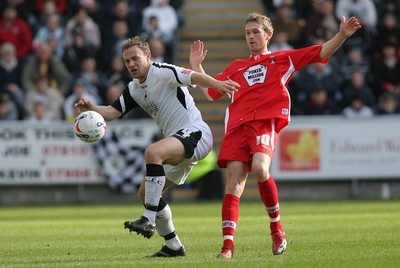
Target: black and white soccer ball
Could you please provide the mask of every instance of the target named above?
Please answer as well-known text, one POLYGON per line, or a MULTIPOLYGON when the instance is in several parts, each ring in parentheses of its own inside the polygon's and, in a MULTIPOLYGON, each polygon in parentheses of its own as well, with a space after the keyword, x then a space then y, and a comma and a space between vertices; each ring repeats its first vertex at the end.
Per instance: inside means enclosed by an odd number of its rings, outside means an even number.
POLYGON ((93 143, 98 141, 104 137, 107 128, 106 123, 103 117, 100 113, 93 111, 85 111, 78 115, 74 123, 74 132, 77 137, 82 141, 88 143, 93 143))

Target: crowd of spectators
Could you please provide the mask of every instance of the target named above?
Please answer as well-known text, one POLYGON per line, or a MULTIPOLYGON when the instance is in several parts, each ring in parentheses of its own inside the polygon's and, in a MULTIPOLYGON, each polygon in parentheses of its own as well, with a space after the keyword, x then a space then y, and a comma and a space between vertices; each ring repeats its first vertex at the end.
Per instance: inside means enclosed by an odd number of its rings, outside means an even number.
POLYGON ((356 35, 347 40, 341 49, 330 58, 328 64, 316 64, 310 65, 296 74, 289 86, 292 98, 292 114, 297 115, 341 115, 351 118, 364 118, 382 114, 400 114, 400 53, 399 49, 400 39, 400 1, 392 0, 306 0, 302 1, 286 0, 262 0, 266 10, 266 15, 271 18, 274 28, 274 35, 270 45, 270 50, 297 48, 314 44, 321 44, 338 32, 341 17, 357 16, 363 27, 356 35))
MULTIPOLYGON (((76 118, 75 103, 80 97, 87 97, 97 104, 110 104, 122 91, 131 79, 125 67, 122 57, 121 43, 128 38, 138 35, 148 39, 154 55, 154 60, 172 63, 177 30, 183 25, 183 18, 180 9, 184 0, 22 0, 1 0, 0 5, 0 120, 27 120, 33 122, 51 122, 55 120, 64 120, 70 122, 76 118)), ((141 109, 129 114, 129 118, 142 118, 147 116, 141 109)))
MULTIPOLYGON (((121 55, 121 43, 127 38, 138 34, 149 41, 154 61, 174 63, 174 50, 177 31, 184 26, 184 18, 180 11, 184 0, 2 0, 0 4, 0 120, 28 120, 34 122, 60 120, 73 121, 76 116, 73 106, 77 99, 85 96, 98 104, 109 104, 121 91, 131 79, 125 68, 121 55)), ((297 73, 289 86, 292 98, 292 114, 297 115, 342 115, 353 118, 369 117, 380 114, 400 114, 400 56, 399 52, 400 34, 400 1, 390 0, 262 0, 265 7, 265 14, 271 18, 274 26, 274 35, 270 45, 271 50, 291 49, 324 42, 337 32, 341 17, 357 16, 364 27, 356 35, 349 39, 337 53, 331 57, 328 64, 313 64, 297 73)), ((130 118, 147 117, 141 110, 131 114, 130 118)))

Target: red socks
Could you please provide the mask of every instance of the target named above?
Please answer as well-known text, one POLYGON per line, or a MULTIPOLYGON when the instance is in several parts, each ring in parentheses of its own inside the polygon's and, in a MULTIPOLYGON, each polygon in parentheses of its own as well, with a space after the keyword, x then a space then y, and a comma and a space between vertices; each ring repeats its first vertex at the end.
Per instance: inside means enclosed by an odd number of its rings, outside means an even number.
MULTIPOLYGON (((224 241, 222 246, 234 250, 234 236, 237 222, 238 222, 240 198, 234 195, 226 194, 223 201, 222 206, 222 232, 224 241)), ((277 187, 274 180, 271 176, 266 182, 258 183, 259 192, 270 219, 270 228, 272 233, 278 230, 283 230, 280 220, 280 215, 278 193, 277 187)))
POLYGON ((236 196, 230 194, 226 194, 223 201, 222 206, 222 231, 224 240, 223 247, 227 247, 234 250, 234 242, 233 244, 234 235, 239 214, 239 210, 240 198, 236 196))
POLYGON ((280 216, 279 203, 278 192, 276 184, 273 178, 269 177, 270 178, 261 183, 259 181, 258 186, 260 195, 269 216, 270 220, 270 228, 272 233, 278 230, 283 230, 280 220, 280 216))

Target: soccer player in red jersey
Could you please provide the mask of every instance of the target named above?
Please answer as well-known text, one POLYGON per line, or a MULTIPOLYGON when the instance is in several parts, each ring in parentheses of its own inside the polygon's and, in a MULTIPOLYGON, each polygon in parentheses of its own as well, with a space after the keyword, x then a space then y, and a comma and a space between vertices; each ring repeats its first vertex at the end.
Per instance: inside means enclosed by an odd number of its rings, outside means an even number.
MULTIPOLYGON (((227 95, 231 98, 231 102, 227 109, 225 119, 225 134, 222 140, 218 162, 219 168, 226 168, 227 179, 222 207, 222 222, 223 244, 222 249, 217 257, 229 259, 233 257, 235 229, 238 221, 240 198, 243 192, 249 172, 252 171, 258 182, 259 193, 269 216, 272 239, 272 250, 274 255, 282 254, 286 250, 287 243, 285 235, 280 219, 279 198, 276 184, 269 171, 271 162, 276 148, 278 133, 290 122, 290 97, 287 86, 294 73, 309 64, 319 62, 326 63, 329 57, 342 45, 344 41, 355 33, 361 26, 357 18, 342 18, 339 32, 332 38, 323 44, 297 49, 273 52, 269 51, 268 44, 273 34, 273 27, 269 18, 257 13, 251 13, 246 20, 245 29, 246 41, 251 54, 249 58, 235 60, 221 73, 215 77, 219 80, 230 79, 241 84, 237 91, 227 95)), ((194 71, 204 72, 201 64, 207 54, 202 41, 195 41, 191 47, 190 56, 190 63, 194 71)), ((211 102, 218 99, 224 95, 211 88, 202 90, 211 102)))

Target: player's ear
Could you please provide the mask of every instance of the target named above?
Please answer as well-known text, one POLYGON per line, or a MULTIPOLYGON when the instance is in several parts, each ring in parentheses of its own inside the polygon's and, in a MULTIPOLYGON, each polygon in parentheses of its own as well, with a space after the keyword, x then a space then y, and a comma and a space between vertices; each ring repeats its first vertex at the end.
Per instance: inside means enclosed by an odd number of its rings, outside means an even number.
POLYGON ((268 39, 267 37, 268 41, 271 40, 272 36, 273 36, 273 32, 271 31, 269 32, 267 32, 268 39))
POLYGON ((149 63, 151 60, 151 52, 150 51, 146 53, 146 58, 149 63))

